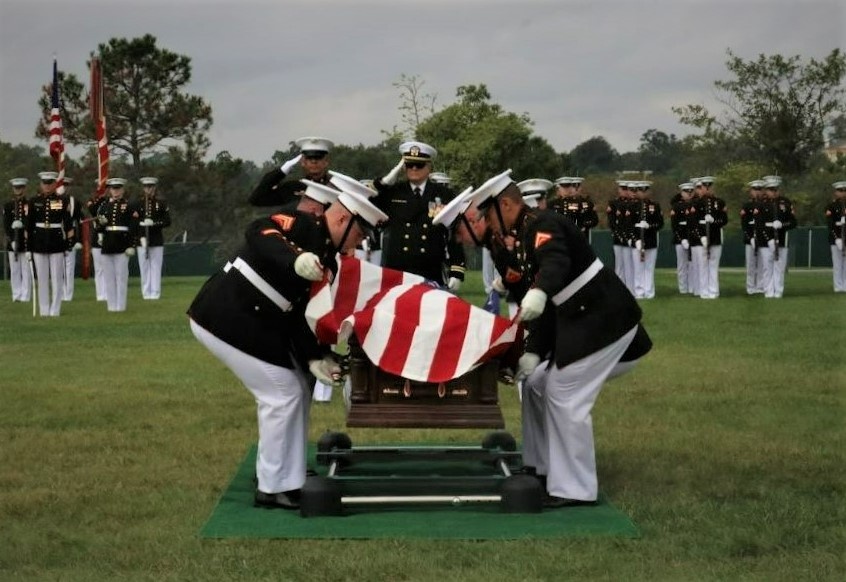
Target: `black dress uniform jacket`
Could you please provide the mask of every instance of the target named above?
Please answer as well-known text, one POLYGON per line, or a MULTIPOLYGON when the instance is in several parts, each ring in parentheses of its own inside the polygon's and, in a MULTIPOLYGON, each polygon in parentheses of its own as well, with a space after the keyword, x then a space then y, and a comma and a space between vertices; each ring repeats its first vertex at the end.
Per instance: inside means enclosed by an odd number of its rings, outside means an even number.
POLYGON ((99 207, 107 200, 105 195, 96 196, 96 192, 85 204, 88 213, 94 221, 94 226, 91 230, 91 242, 92 248, 101 248, 98 235, 96 220, 99 207))
POLYGON ((448 277, 455 277, 463 281, 465 270, 465 259, 463 247, 452 239, 449 231, 442 225, 433 225, 432 219, 442 207, 453 198, 452 192, 444 185, 428 181, 421 195, 415 194, 410 183, 404 182, 390 186, 383 185, 380 180, 375 180, 377 195, 370 200, 390 217, 384 231, 386 236, 383 242, 383 263, 385 267, 413 273, 439 283, 444 283, 444 266, 448 265, 448 277))
MULTIPOLYGON (((306 185, 299 180, 284 181, 287 176, 279 167, 265 174, 248 199, 249 204, 260 207, 273 206, 282 206, 297 200, 306 189, 306 185)), ((311 180, 326 185, 330 185, 330 177, 327 173, 319 179, 311 180)))
POLYGON ((586 237, 590 229, 595 227, 598 223, 598 216, 595 210, 594 203, 586 196, 571 196, 573 197, 557 198, 549 203, 549 209, 553 210, 569 218, 586 237))
POLYGON ((323 218, 292 209, 257 220, 250 224, 245 233, 246 242, 229 263, 240 259, 277 292, 291 303, 290 310, 284 311, 248 280, 242 272, 234 267, 214 274, 204 285, 187 312, 196 323, 226 343, 252 356, 275 365, 293 369, 295 360, 302 369, 307 369, 308 361, 320 358, 329 353, 329 346, 321 346, 305 320, 304 314, 312 282, 299 277, 294 270, 294 261, 302 252, 314 252, 325 266, 336 272, 335 250, 323 218))
POLYGON ((844 239, 844 245, 846 245, 846 225, 838 225, 837 223, 846 217, 846 200, 840 199, 835 199, 826 206, 825 212, 828 235, 828 241, 830 245, 834 245, 837 238, 844 239))
POLYGON ((17 196, 4 204, 3 211, 3 219, 4 229, 6 236, 6 250, 20 253, 26 251, 26 238, 24 235, 25 228, 13 229, 12 225, 14 221, 19 220, 26 225, 28 199, 24 196, 17 196), (12 241, 17 242, 16 249, 12 248, 12 241))
POLYGON ((760 207, 760 201, 756 199, 748 199, 742 206, 740 212, 741 227, 743 236, 743 243, 748 246, 755 237, 756 224, 756 220, 760 207))
POLYGON ((171 225, 171 219, 169 209, 165 201, 160 199, 156 196, 142 196, 139 202, 139 213, 141 221, 149 218, 154 222, 154 226, 144 227, 139 227, 139 236, 146 236, 148 247, 163 246, 164 242, 162 229, 171 225))
POLYGON ((684 200, 681 196, 677 196, 671 201, 670 220, 673 239, 673 244, 681 244, 681 240, 689 240, 689 235, 687 223, 687 214, 690 203, 688 200, 684 200))
POLYGON ((612 270, 604 266, 569 298, 559 305, 554 304, 553 297, 588 269, 596 261, 596 256, 583 235, 570 221, 551 211, 540 211, 534 220, 528 223, 523 239, 527 260, 533 266, 534 286, 544 291, 548 298, 546 309, 540 318, 528 323, 529 333, 527 350, 538 354, 543 351, 533 349, 533 343, 549 343, 548 337, 554 321, 555 337, 554 358, 556 366, 562 367, 589 355, 616 341, 641 322, 641 310, 633 296, 612 270))
POLYGON ((136 246, 138 229, 139 213, 136 205, 132 203, 124 197, 114 199, 109 197, 98 207, 98 220, 101 216, 106 218, 106 225, 101 224, 99 220, 95 221, 96 229, 104 235, 101 248, 104 255, 125 253, 127 248, 136 246))
POLYGON ((689 241, 692 246, 701 246, 701 237, 708 236, 709 245, 714 246, 722 244, 722 229, 728 222, 728 218, 725 203, 722 199, 712 196, 702 196, 694 199, 688 211, 688 228, 693 238, 689 241), (711 214, 715 221, 708 226, 705 222, 705 214, 711 214))
POLYGON ((757 222, 757 243, 761 246, 766 246, 770 240, 776 239, 779 247, 786 247, 787 231, 796 227, 797 223, 792 202, 786 197, 779 196, 774 199, 762 199, 759 209, 757 222), (770 225, 776 219, 782 222, 782 228, 777 230, 770 225))
POLYGON ((70 195, 64 195, 60 197, 66 201, 69 215, 69 229, 66 238, 66 250, 70 251, 79 240, 80 232, 80 222, 82 219, 82 210, 81 206, 76 198, 70 195))
POLYGON ((29 200, 28 213, 26 224, 28 239, 28 250, 43 254, 62 253, 67 249, 66 232, 71 226, 67 200, 54 193, 47 195, 39 195, 29 200))
POLYGON ((642 248, 647 249, 653 249, 658 247, 658 231, 664 227, 664 221, 661 209, 659 204, 653 200, 649 199, 635 201, 633 205, 633 212, 632 219, 635 224, 643 220, 649 224, 651 228, 643 229, 632 226, 634 239, 642 241, 642 248))

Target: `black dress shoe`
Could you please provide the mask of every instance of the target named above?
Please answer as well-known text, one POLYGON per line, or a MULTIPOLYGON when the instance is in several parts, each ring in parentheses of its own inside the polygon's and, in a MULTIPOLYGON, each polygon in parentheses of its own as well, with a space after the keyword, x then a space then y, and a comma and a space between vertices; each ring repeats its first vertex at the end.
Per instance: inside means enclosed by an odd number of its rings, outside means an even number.
POLYGON ((254 504, 256 507, 290 509, 299 509, 300 505, 300 489, 285 492, 275 493, 267 493, 257 490, 254 499, 254 504))
POLYGON ((595 506, 599 503, 596 501, 591 501, 568 499, 550 495, 547 494, 544 498, 543 503, 544 508, 552 509, 559 508, 585 506, 595 506))

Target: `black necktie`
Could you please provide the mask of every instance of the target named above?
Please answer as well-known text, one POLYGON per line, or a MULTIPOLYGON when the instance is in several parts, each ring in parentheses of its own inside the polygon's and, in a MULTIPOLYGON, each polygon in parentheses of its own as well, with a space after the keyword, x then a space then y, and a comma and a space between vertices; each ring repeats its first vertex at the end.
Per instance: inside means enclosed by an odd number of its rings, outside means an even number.
POLYGON ((415 195, 419 197, 421 194, 421 190, 419 187, 415 187, 414 190, 413 189, 415 195))

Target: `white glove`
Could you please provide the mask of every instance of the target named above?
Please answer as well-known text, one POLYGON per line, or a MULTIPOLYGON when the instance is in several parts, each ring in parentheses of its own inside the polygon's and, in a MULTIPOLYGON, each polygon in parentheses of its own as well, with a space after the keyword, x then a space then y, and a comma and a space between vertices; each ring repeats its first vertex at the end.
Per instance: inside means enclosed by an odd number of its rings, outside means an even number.
POLYGON ((448 281, 448 287, 449 291, 456 292, 460 289, 462 282, 461 280, 455 277, 450 277, 448 281))
POLYGON ((777 219, 772 222, 772 226, 774 230, 779 230, 783 227, 783 223, 779 220, 778 221, 777 219))
POLYGON ((642 241, 638 239, 638 240, 635 241, 635 246, 636 250, 640 251, 642 249, 643 245, 642 241))
POLYGON ((709 224, 714 222, 715 221, 714 217, 710 214, 706 214, 704 217, 704 221, 709 224))
POLYGON ((628 239, 627 244, 630 247, 634 246, 633 245, 633 239, 628 239))
POLYGON ((17 252, 17 241, 11 241, 11 247, 13 252, 17 252))
POLYGON ((98 222, 102 225, 106 225, 108 223, 108 219, 106 216, 102 215, 101 215, 97 217, 98 222))
POLYGON ((690 247, 689 241, 686 239, 682 239, 681 242, 681 246, 682 246, 684 250, 688 250, 690 247))
POLYGON ((532 288, 527 292, 522 301, 520 307, 520 313, 522 321, 530 321, 535 319, 543 313, 546 303, 547 297, 546 293, 540 289, 536 288, 532 288))
POLYGON ((772 239, 767 242, 768 246, 771 250, 775 250, 776 246, 776 242, 775 239, 772 239))
POLYGON ((708 238, 704 236, 700 239, 701 244, 703 247, 707 247, 708 245, 708 238))
POLYGON ((102 246, 104 238, 104 237, 103 233, 98 233, 97 237, 98 243, 98 244, 102 246))
POLYGON ((309 361, 309 369, 316 379, 327 385, 333 385, 337 383, 340 377, 341 371, 340 367, 330 355, 323 358, 309 361))
POLYGON ((280 168, 280 169, 284 174, 288 175, 295 166, 300 162, 302 158, 302 154, 298 154, 298 155, 291 159, 285 162, 280 168))
POLYGON ((402 158, 399 163, 386 175, 381 179, 381 182, 386 185, 391 185, 395 184, 400 174, 404 168, 404 161, 402 158))
POLYGON ((540 363, 540 359, 539 355, 530 352, 526 352, 518 359, 518 370, 515 377, 515 381, 518 382, 524 380, 533 373, 540 363))
POLYGON ((757 243, 757 242, 755 238, 754 237, 750 239, 750 244, 754 250, 755 247, 756 249, 757 243))
POLYGON ((11 225, 12 230, 13 229, 22 229, 24 225, 22 221, 20 220, 14 220, 11 225))
POLYGON ((83 248, 83 247, 82 243, 78 242, 77 242, 73 245, 73 249, 75 250, 79 250, 83 248))
POLYGON ((840 226, 846 224, 846 217, 842 217, 840 220, 835 223, 835 225, 840 226))
POLYGON ((131 257, 135 255, 136 253, 136 251, 134 247, 129 247, 124 251, 127 256, 131 257))
POLYGON ((294 269, 297 275, 305 279, 312 281, 320 281, 323 277, 323 268, 318 257, 314 253, 308 252, 304 252, 298 256, 294 263, 294 269))
POLYGON ((147 218, 138 223, 143 227, 150 227, 155 225, 153 224, 155 224, 153 220, 149 218, 147 218))
POLYGON ((650 226, 648 222, 644 220, 643 220, 634 225, 636 226, 635 227, 643 229, 647 229, 651 227, 650 226))
POLYGON ((33 260, 32 259, 32 254, 30 251, 26 251, 25 256, 25 258, 29 261, 33 260))
POLYGON ((505 294, 507 291, 502 282, 501 277, 495 277, 492 282, 491 286, 493 290, 500 294, 505 294))
POLYGON ((140 237, 140 246, 145 249, 148 247, 148 241, 146 237, 140 237))
POLYGON ((842 251, 843 249, 843 239, 841 238, 836 238, 835 241, 835 245, 837 249, 842 251))

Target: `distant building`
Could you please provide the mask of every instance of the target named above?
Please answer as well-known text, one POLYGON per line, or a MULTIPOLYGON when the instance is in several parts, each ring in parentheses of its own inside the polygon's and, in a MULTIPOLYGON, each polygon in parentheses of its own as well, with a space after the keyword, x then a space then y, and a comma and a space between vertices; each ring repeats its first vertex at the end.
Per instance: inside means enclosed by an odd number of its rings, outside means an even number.
POLYGON ((823 151, 830 161, 835 162, 839 156, 846 156, 846 139, 837 139, 829 141, 827 145, 823 149, 823 151))

